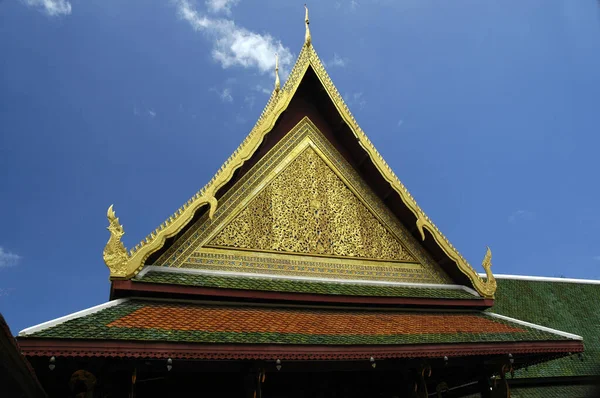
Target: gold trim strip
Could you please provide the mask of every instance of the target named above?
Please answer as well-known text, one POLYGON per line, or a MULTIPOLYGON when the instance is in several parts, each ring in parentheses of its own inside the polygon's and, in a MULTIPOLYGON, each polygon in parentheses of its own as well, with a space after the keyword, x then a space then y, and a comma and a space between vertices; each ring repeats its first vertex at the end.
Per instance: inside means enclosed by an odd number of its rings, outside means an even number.
POLYGON ((185 261, 184 267, 193 269, 197 268, 221 271, 298 276, 308 276, 325 278, 354 279, 360 278, 366 280, 423 283, 436 283, 426 269, 419 264, 409 263, 363 261, 359 259, 319 258, 311 255, 301 256, 290 254, 255 252, 241 252, 237 250, 226 249, 202 248, 185 261))
MULTIPOLYGON (((384 260, 373 258, 362 257, 358 258, 354 258, 345 256, 327 255, 320 254, 316 253, 305 254, 301 253, 285 252, 286 255, 304 257, 309 256, 318 258, 337 259, 346 261, 347 259, 373 262, 377 262, 399 264, 416 264, 420 265, 420 263, 416 261, 415 262, 409 261, 384 260)), ((282 252, 263 250, 258 251, 254 249, 240 248, 235 248, 236 251, 256 253, 281 254, 282 252)), ((231 250, 231 248, 223 246, 204 245, 202 249, 231 250)))

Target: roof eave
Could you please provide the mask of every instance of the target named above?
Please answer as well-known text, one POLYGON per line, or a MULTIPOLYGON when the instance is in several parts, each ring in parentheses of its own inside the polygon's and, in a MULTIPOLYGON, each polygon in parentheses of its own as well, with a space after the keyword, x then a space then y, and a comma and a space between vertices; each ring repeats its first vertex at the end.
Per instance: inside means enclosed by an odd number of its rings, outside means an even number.
POLYGON ((59 339, 20 338, 19 342, 25 355, 30 356, 100 357, 196 359, 205 360, 237 360, 242 359, 265 360, 367 360, 372 357, 379 359, 428 358, 500 355, 507 354, 559 354, 578 353, 583 351, 583 342, 575 340, 531 342, 493 343, 427 344, 405 345, 363 345, 355 346, 256 344, 208 344, 170 343, 135 341, 90 341, 59 339))

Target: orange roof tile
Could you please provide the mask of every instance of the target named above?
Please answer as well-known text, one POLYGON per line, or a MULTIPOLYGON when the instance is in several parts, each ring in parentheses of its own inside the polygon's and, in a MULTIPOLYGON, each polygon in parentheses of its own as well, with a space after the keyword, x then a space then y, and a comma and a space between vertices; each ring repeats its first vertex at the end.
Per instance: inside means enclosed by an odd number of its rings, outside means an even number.
POLYGON ((317 310, 302 308, 286 308, 197 306, 174 304, 161 304, 143 307, 108 324, 109 327, 138 328, 189 331, 250 333, 281 333, 331 335, 354 335, 359 334, 370 335, 427 334, 486 333, 522 333, 522 329, 472 314, 459 314, 455 313, 437 314, 402 312, 375 312, 340 310, 317 310))

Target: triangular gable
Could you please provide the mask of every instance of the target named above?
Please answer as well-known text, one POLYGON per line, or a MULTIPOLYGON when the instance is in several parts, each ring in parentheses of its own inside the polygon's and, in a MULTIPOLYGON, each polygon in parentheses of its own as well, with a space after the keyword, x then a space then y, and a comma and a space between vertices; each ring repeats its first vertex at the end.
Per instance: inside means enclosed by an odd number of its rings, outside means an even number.
POLYGON ((331 278, 377 280, 424 283, 451 283, 451 281, 389 210, 370 190, 358 175, 310 120, 305 117, 241 179, 220 199, 220 205, 211 220, 207 214, 198 220, 160 256, 154 265, 162 266, 331 278))
POLYGON ((393 172, 358 125, 325 70, 323 65, 311 44, 306 42, 283 88, 274 91, 255 126, 240 146, 224 164, 208 184, 183 205, 179 210, 139 244, 129 252, 124 251, 120 239, 122 232, 121 227, 111 207, 109 214, 111 237, 105 249, 105 261, 111 272, 111 279, 130 278, 141 270, 149 256, 162 249, 167 239, 176 235, 187 227, 197 211, 205 205, 209 205, 209 217, 213 217, 218 209, 217 192, 229 183, 238 169, 253 156, 282 113, 290 103, 308 70, 313 70, 322 86, 334 105, 340 116, 361 146, 376 169, 402 201, 403 205, 414 215, 416 226, 422 239, 433 239, 436 245, 448 259, 454 262, 461 273, 465 275, 479 293, 486 297, 493 297, 497 285, 490 270, 491 256, 489 249, 483 264, 489 279, 485 282, 444 236, 420 208, 414 199, 393 172))

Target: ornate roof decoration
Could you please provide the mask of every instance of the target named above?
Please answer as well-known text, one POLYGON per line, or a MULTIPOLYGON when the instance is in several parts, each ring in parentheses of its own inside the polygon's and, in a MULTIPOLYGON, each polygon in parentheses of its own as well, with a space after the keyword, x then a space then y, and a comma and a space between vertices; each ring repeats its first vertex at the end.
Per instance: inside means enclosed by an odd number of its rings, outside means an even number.
MULTIPOLYGON (((491 252, 489 248, 482 264, 488 278, 484 281, 467 261, 448 240, 428 217, 375 148, 369 139, 359 126, 337 89, 331 80, 312 45, 312 41, 308 25, 308 9, 306 9, 305 23, 306 29, 305 42, 286 82, 279 90, 275 88, 257 122, 249 134, 209 182, 154 231, 122 257, 119 244, 123 231, 119 223, 115 233, 111 229, 111 237, 105 249, 105 261, 111 272, 111 279, 131 278, 143 268, 148 257, 162 248, 167 238, 175 236, 191 221, 196 211, 205 205, 209 205, 209 216, 212 218, 219 204, 216 198, 217 192, 231 180, 235 171, 251 158, 262 142, 267 133, 271 131, 282 112, 287 108, 309 67, 312 69, 341 116, 383 177, 400 197, 404 204, 416 217, 416 225, 424 241, 426 237, 425 230, 429 232, 436 243, 449 258, 454 261, 461 272, 467 276, 478 293, 487 298, 493 297, 496 290, 496 282, 491 272, 491 252), (111 253, 114 247, 119 247, 119 255, 107 258, 106 253, 111 253)), ((111 207, 109 213, 109 223, 116 228, 114 215, 111 207)))
POLYGON ((276 93, 278 93, 281 87, 280 87, 279 68, 279 58, 277 53, 276 55, 275 74, 275 87, 274 89, 276 93))

